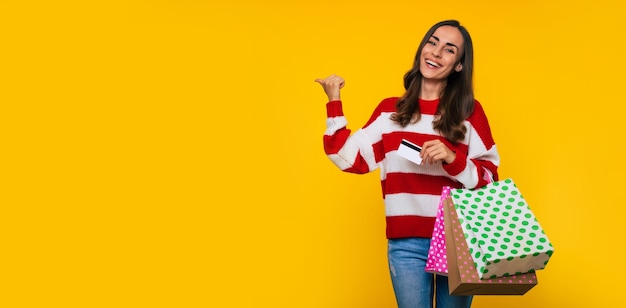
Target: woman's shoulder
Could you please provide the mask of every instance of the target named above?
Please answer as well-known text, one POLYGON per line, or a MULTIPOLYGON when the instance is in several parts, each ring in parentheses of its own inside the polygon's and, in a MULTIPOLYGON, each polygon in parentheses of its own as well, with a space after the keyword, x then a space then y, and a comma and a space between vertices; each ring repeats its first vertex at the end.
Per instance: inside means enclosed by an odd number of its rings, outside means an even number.
POLYGON ((482 118, 486 117, 486 115, 482 105, 477 99, 474 99, 474 106, 473 111, 468 120, 472 121, 472 118, 476 119, 477 118, 482 118))
POLYGON ((379 113, 386 112, 395 112, 396 110, 396 104, 399 98, 400 97, 388 97, 381 100, 376 109, 379 113))
POLYGON ((468 121, 471 125, 478 133, 478 134, 484 136, 481 138, 486 138, 485 141, 488 144, 493 144, 493 140, 491 136, 491 131, 488 119, 482 105, 478 100, 474 100, 474 110, 468 119, 468 121))
MULTIPOLYGON (((365 126, 369 125, 376 120, 380 118, 383 113, 392 113, 396 112, 396 108, 395 106, 398 99, 398 97, 389 97, 380 101, 380 102, 374 110, 372 114, 367 122, 365 126)), ((382 118, 389 119, 389 117, 388 117, 384 117, 382 118)))

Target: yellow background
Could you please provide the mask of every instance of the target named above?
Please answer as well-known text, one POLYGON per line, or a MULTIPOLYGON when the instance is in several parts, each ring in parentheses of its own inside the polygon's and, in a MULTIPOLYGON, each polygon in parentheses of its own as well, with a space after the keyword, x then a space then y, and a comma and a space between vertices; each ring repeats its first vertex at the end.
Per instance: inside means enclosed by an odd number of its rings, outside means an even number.
POLYGON ((619 1, 368 1, 267 1, 133 0, 114 2, 4 1, 0 5, 2 44, 0 96, 1 153, 0 222, 1 271, 0 307, 395 307, 387 266, 384 215, 377 172, 361 176, 340 172, 323 154, 322 137, 325 127, 325 95, 313 79, 335 73, 345 77, 344 108, 352 129, 359 129, 381 98, 402 94, 402 76, 410 67, 418 42, 432 24, 446 18, 460 19, 474 39, 476 95, 486 110, 502 158, 501 177, 513 177, 556 248, 548 267, 539 273, 539 285, 523 296, 476 296, 473 307, 602 307, 622 298, 623 289, 621 247, 626 217, 622 195, 625 170, 623 162, 625 46, 623 32, 626 13, 619 1))

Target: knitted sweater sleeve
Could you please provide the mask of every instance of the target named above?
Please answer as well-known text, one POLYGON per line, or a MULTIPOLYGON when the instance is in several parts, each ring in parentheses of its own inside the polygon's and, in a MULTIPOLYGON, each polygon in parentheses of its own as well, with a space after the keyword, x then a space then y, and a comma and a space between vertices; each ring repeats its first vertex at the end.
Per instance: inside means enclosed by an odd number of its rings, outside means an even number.
POLYGON ((484 186, 490 182, 498 180, 498 167, 500 163, 500 158, 491 131, 486 115, 480 103, 476 100, 475 105, 475 109, 471 116, 467 119, 466 124, 468 128, 465 141, 467 145, 467 153, 463 152, 457 151, 455 160, 450 164, 444 164, 443 166, 446 171, 465 187, 470 189, 484 186))
POLYGON ((350 129, 347 126, 347 119, 343 113, 342 102, 337 100, 328 102, 326 106, 327 112, 326 129, 323 140, 325 153, 334 164, 343 171, 353 173, 362 174, 370 172, 377 169, 376 149, 373 140, 378 138, 374 129, 368 128, 376 118, 377 111, 376 110, 365 126, 352 134, 350 129))

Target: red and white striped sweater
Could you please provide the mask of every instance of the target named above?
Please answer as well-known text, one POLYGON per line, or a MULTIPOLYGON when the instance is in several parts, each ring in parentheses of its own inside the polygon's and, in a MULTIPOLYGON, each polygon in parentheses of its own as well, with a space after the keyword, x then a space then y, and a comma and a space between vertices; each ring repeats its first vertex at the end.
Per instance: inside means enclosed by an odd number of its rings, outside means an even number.
POLYGON ((403 127, 390 119, 391 114, 395 112, 396 97, 385 99, 379 104, 366 124, 352 135, 347 126, 347 121, 343 113, 341 101, 331 101, 327 103, 327 127, 324 137, 324 149, 330 160, 343 171, 360 174, 369 173, 379 168, 386 215, 386 236, 390 239, 413 237, 431 238, 442 186, 474 188, 485 186, 490 180, 498 180, 497 170, 500 161, 487 118, 479 102, 475 102, 474 112, 465 122, 467 129, 465 139, 457 144, 452 144, 433 129, 432 124, 439 100, 428 101, 420 100, 421 120, 403 127), (438 139, 445 143, 450 149, 456 152, 456 159, 450 164, 418 165, 398 155, 397 150, 403 138, 421 146, 427 140, 438 139))

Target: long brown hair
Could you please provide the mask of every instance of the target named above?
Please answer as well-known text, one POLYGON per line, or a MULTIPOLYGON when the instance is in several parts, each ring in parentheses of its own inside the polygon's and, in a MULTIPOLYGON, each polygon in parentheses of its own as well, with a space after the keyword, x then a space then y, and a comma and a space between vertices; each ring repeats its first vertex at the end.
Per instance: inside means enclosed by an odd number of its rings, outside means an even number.
POLYGON ((459 72, 453 71, 448 78, 446 86, 441 94, 436 118, 433 122, 433 128, 438 131, 448 140, 455 143, 464 139, 466 131, 463 121, 469 117, 474 109, 474 98, 472 78, 473 74, 473 47, 471 38, 467 30, 456 20, 446 20, 433 25, 423 38, 416 53, 413 66, 404 76, 405 94, 396 102, 396 112, 390 118, 404 127, 413 121, 418 121, 421 117, 419 106, 419 99, 423 77, 420 71, 420 58, 423 48, 436 30, 442 26, 454 26, 461 32, 463 39, 463 54, 460 60, 463 69, 459 72))

